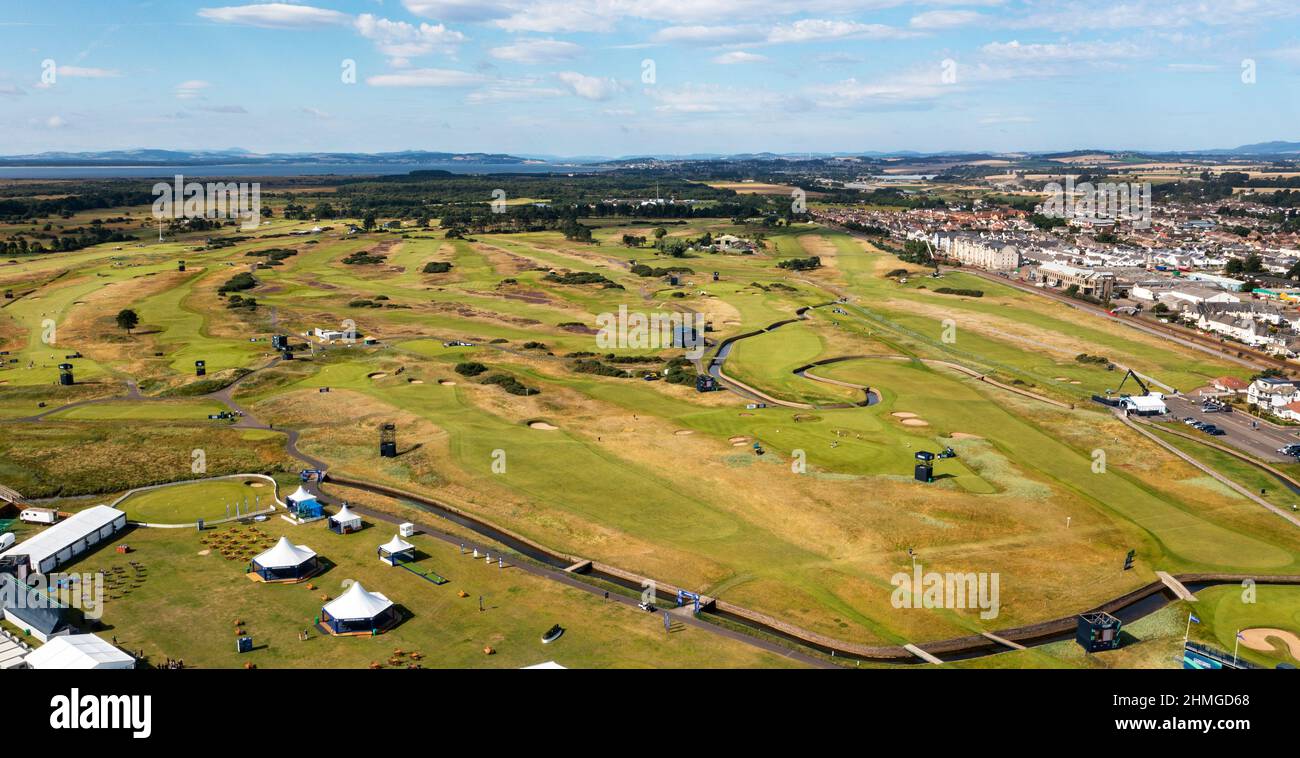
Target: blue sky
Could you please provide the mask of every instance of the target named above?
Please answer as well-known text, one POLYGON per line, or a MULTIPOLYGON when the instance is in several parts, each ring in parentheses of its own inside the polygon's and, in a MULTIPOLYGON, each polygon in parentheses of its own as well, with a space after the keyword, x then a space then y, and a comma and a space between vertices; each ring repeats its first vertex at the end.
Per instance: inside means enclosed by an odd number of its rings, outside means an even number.
POLYGON ((387 150, 414 149, 568 155, 770 151, 967 150, 1050 150, 1080 148, 1195 149, 1278 139, 1300 140, 1300 3, 1295 0, 929 0, 540 0, 321 0, 311 3, 230 4, 185 0, 50 0, 0 6, 0 154, 61 150, 245 148, 256 151, 387 150), (356 81, 344 81, 351 61, 356 81))

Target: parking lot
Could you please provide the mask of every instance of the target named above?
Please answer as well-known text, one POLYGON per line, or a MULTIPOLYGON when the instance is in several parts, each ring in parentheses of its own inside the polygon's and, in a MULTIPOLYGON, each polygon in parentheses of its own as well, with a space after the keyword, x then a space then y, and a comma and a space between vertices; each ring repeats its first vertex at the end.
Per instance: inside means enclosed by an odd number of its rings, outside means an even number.
MULTIPOLYGON (((1265 461, 1290 462, 1296 459, 1277 453, 1278 449, 1289 444, 1300 443, 1300 428, 1278 427, 1241 411, 1223 412, 1203 412, 1201 399, 1191 396, 1177 397, 1170 395, 1164 398, 1169 411, 1169 419, 1180 422, 1187 417, 1215 425, 1224 430, 1226 434, 1219 436, 1204 435, 1209 440, 1238 449, 1265 461)), ((1184 430, 1192 434, 1204 434, 1189 426, 1184 430)))

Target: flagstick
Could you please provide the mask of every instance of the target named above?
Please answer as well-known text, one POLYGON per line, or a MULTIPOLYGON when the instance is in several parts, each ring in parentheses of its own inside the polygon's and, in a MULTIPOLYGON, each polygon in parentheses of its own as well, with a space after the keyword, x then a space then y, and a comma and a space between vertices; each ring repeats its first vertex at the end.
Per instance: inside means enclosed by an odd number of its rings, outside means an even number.
POLYGON ((1240 639, 1240 629, 1237 629, 1236 636, 1234 642, 1234 655, 1233 664, 1235 668, 1237 665, 1237 658, 1238 650, 1240 639))
POLYGON ((1188 644, 1190 631, 1190 626, 1191 622, 1192 614, 1189 613, 1186 626, 1185 632, 1185 636, 1184 640, 1185 646, 1188 644))

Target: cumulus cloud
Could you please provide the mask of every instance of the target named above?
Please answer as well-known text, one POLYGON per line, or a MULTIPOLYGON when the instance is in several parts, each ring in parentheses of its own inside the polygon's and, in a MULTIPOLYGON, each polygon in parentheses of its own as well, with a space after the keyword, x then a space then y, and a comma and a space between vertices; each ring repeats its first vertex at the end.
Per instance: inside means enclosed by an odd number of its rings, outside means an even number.
POLYGON ((937 10, 921 13, 911 18, 909 25, 916 29, 931 30, 946 29, 968 25, 983 18, 979 12, 965 10, 937 10))
POLYGON ((200 9, 198 15, 203 18, 221 23, 235 24, 269 28, 309 28, 345 24, 351 21, 348 15, 340 12, 311 6, 282 3, 267 3, 247 5, 200 9))
POLYGON ((417 26, 403 21, 394 21, 369 14, 362 14, 354 20, 354 27, 361 36, 374 42, 381 53, 394 58, 406 58, 422 56, 436 52, 447 53, 452 52, 467 39, 461 32, 451 30, 442 24, 421 23, 417 26))
POLYGON ((59 65, 56 69, 57 75, 61 77, 74 78, 89 78, 93 79, 112 78, 116 78, 122 76, 121 72, 117 70, 90 67, 68 66, 59 65))
POLYGON ((595 101, 601 101, 610 99, 622 89, 615 79, 589 76, 574 71, 566 71, 556 74, 557 78, 574 94, 582 98, 595 101))
POLYGON ((188 80, 177 85, 175 89, 175 96, 179 99, 186 100, 199 98, 203 90, 207 89, 212 85, 208 82, 203 80, 188 80))
POLYGON ((577 57, 584 51, 579 44, 551 39, 521 40, 509 45, 492 48, 489 53, 494 58, 519 63, 532 64, 570 60, 577 57))
POLYGON ((762 55, 741 51, 732 51, 715 56, 712 60, 715 63, 725 65, 732 65, 768 61, 767 57, 762 55))
POLYGON ((370 86, 381 87, 444 88, 469 87, 484 83, 487 78, 481 75, 453 69, 419 68, 368 77, 366 81, 370 86))

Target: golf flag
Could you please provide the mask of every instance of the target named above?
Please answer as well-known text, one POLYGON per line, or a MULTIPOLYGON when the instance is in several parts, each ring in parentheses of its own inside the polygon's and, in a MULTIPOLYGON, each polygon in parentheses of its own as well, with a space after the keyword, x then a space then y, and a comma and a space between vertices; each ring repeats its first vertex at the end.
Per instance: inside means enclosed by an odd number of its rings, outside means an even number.
POLYGON ((1239 630, 1236 634, 1237 639, 1241 640, 1245 639, 1243 635, 1242 635, 1240 631, 1239 630))
POLYGON ((1189 614, 1189 620, 1193 623, 1197 623, 1198 625, 1202 621, 1194 614, 1189 614))

